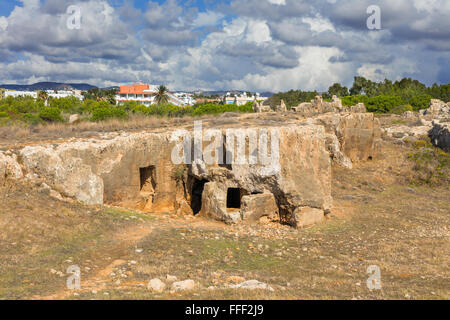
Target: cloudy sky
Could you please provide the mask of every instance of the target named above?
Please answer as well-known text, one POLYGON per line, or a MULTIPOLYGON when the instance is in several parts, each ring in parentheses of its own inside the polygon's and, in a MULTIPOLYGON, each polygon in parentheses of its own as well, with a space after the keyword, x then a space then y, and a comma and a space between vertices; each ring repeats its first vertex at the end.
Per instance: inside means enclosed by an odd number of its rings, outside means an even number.
POLYGON ((32 83, 40 81, 83 82, 99 86, 123 85, 139 82, 168 85, 171 90, 214 89, 237 89, 257 91, 286 91, 290 89, 325 90, 334 82, 351 85, 354 75, 360 75, 375 80, 412 77, 428 84, 450 82, 450 0, 185 0, 148 1, 137 0, 0 0, 0 83, 32 83), (368 30, 367 24, 369 5, 378 5, 381 11, 381 30, 368 30), (67 10, 73 5, 78 11, 67 10), (80 11, 80 19, 75 18, 80 11))

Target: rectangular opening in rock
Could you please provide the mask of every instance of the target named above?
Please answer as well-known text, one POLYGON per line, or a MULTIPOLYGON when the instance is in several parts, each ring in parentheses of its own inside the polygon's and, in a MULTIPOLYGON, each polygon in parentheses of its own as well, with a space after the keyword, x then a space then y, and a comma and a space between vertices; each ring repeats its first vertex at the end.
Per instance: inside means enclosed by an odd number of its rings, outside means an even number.
POLYGON ((150 167, 141 168, 139 169, 140 173, 140 190, 141 194, 153 194, 155 190, 156 185, 155 174, 155 167, 153 166, 148 166, 150 167))
POLYGON ((202 205, 202 195, 204 190, 204 186, 208 181, 209 180, 204 180, 194 179, 191 196, 191 207, 193 211, 194 215, 196 215, 201 211, 202 205))
POLYGON ((227 208, 230 209, 240 209, 241 207, 241 196, 242 194, 241 189, 237 188, 228 188, 227 193, 227 208))

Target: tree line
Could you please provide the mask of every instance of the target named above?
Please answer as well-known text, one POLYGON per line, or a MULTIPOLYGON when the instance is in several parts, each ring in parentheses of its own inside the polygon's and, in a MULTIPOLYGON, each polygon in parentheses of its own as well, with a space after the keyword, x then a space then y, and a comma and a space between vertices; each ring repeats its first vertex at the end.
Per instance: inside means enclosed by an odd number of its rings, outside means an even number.
POLYGON ((266 102, 273 107, 278 106, 283 98, 288 108, 298 105, 303 102, 308 102, 313 99, 316 95, 320 95, 326 100, 330 100, 334 94, 341 98, 344 105, 353 105, 360 102, 365 103, 369 112, 385 113, 401 109, 407 110, 410 109, 415 111, 428 108, 431 99, 439 99, 445 102, 450 102, 450 84, 445 84, 441 85, 435 84, 429 87, 415 79, 405 78, 394 82, 390 80, 386 79, 380 82, 375 82, 365 78, 357 76, 354 80, 353 84, 350 89, 338 83, 331 85, 327 92, 292 90, 287 92, 281 92, 276 94, 266 102))

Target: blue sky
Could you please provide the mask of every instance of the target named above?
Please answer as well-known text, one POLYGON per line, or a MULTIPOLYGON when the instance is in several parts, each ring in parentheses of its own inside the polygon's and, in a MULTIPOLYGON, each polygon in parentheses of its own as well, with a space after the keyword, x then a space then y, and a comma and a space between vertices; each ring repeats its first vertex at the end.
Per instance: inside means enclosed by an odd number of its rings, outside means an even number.
POLYGON ((85 82, 100 86, 128 84, 140 81, 155 84, 164 83, 172 89, 237 89, 257 91, 284 91, 292 89, 313 90, 325 90, 336 81, 350 86, 355 75, 378 81, 387 78, 395 80, 405 77, 412 77, 428 84, 450 82, 450 0, 325 0, 152 0, 0 0, 0 83, 27 83, 40 81, 85 82), (367 7, 375 4, 380 8, 381 30, 367 29, 367 7), (69 27, 75 20, 66 10, 74 4, 81 14, 79 28, 69 27))

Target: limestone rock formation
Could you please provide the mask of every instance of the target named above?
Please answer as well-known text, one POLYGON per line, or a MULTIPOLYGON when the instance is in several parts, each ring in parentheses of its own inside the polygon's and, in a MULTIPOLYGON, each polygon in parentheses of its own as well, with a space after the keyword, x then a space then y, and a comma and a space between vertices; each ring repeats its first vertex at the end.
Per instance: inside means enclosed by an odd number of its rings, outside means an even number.
POLYGON ((363 103, 360 103, 354 106, 348 107, 342 105, 342 100, 337 97, 338 96, 333 96, 331 102, 323 101, 322 96, 316 96, 314 100, 309 103, 303 103, 299 104, 299 106, 291 108, 292 111, 299 113, 306 117, 310 117, 316 115, 326 113, 339 113, 343 112, 352 113, 365 113, 366 109, 363 103))
MULTIPOLYGON (((324 114, 310 120, 311 123, 320 124, 324 125, 327 132, 336 136, 341 146, 341 153, 352 161, 364 161, 374 159, 379 156, 381 140, 381 128, 379 120, 375 118, 373 114, 368 113, 336 114, 331 113, 324 114)), ((328 144, 332 150, 338 149, 332 146, 333 141, 331 141, 331 147, 329 142, 328 144)), ((337 159, 342 157, 336 153, 333 157, 337 159)), ((345 165, 346 159, 338 161, 345 165)))
POLYGON ((259 221, 264 217, 270 221, 275 221, 279 220, 279 214, 277 205, 276 200, 273 194, 269 193, 262 193, 264 194, 247 195, 242 197, 241 213, 241 217, 243 221, 248 221, 252 222, 259 221))
POLYGON ((253 103, 253 111, 256 113, 270 112, 273 110, 270 107, 270 106, 263 105, 263 103, 259 103, 259 102, 255 100, 253 103))
POLYGON ((195 145, 195 139, 182 140, 187 136, 192 137, 192 129, 171 129, 160 132, 112 133, 88 140, 74 139, 70 141, 27 146, 17 151, 0 152, 0 169, 1 179, 9 178, 18 179, 25 177, 34 181, 38 185, 47 184, 50 192, 59 193, 61 199, 74 199, 90 205, 109 204, 150 212, 176 212, 181 215, 193 215, 198 214, 228 223, 251 222, 259 220, 277 220, 299 228, 322 221, 332 207, 331 186, 331 160, 350 168, 353 161, 361 161, 376 157, 380 134, 379 123, 372 114, 358 113, 327 113, 310 119, 279 123, 272 123, 268 126, 261 125, 261 119, 255 115, 255 122, 244 129, 233 126, 213 130, 214 139, 221 138, 222 153, 204 141, 212 141, 204 130, 200 146, 195 145), (179 150, 180 141, 184 141, 181 145, 189 154, 179 163, 173 160, 179 150), (214 163, 208 162, 205 154, 208 148, 218 153, 214 163), (195 157, 197 148, 204 149, 200 157, 195 157))
POLYGON ((446 103, 442 101, 437 99, 432 99, 434 100, 431 100, 429 108, 422 112, 424 116, 434 119, 439 119, 443 122, 450 118, 450 102, 446 103))
POLYGON ((277 106, 276 109, 277 112, 287 112, 287 107, 283 99, 281 99, 281 103, 280 106, 277 106))
POLYGON ((69 124, 72 124, 78 121, 79 121, 79 114, 74 114, 70 116, 69 119, 69 124))
POLYGON ((386 136, 392 139, 400 141, 405 141, 405 139, 418 139, 429 134, 431 127, 430 125, 418 126, 410 126, 402 125, 400 126, 396 126, 384 129, 386 136))
POLYGON ((4 153, 0 152, 0 182, 1 182, 6 179, 10 178, 15 179, 19 179, 23 177, 23 174, 20 166, 18 162, 17 161, 17 156, 14 154, 10 152, 4 153))
MULTIPOLYGON (((219 220, 229 223, 235 223, 241 221, 242 200, 244 196, 256 193, 269 193, 273 194, 277 202, 281 220, 296 227, 296 220, 291 216, 298 206, 319 209, 323 215, 329 212, 332 204, 331 192, 331 166, 330 157, 325 145, 325 132, 323 126, 309 125, 307 126, 291 126, 271 128, 271 132, 279 136, 279 159, 267 166, 247 164, 233 164, 231 170, 218 166, 207 166, 207 173, 194 178, 207 181, 204 186, 201 214, 219 220), (230 192, 236 192, 234 196, 238 205, 230 208, 227 201, 230 197, 230 192), (233 208, 241 210, 229 210, 233 208)), ((241 139, 245 139, 245 130, 236 130, 232 133, 241 139)))
POLYGON ((314 208, 306 207, 300 207, 295 210, 293 214, 293 218, 298 229, 299 228, 307 227, 321 222, 325 220, 325 216, 324 216, 322 211, 318 209, 314 208))

